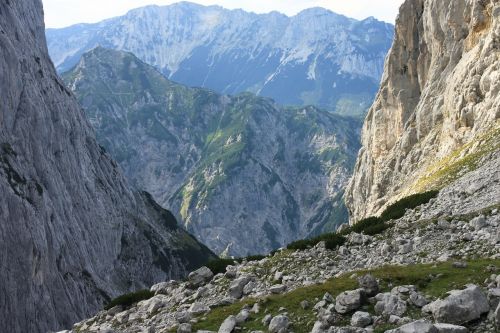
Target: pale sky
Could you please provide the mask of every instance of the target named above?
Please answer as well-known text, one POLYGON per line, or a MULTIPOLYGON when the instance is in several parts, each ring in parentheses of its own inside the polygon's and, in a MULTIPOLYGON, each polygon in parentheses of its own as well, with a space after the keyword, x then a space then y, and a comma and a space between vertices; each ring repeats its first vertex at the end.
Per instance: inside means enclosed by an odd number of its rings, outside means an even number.
MULTIPOLYGON (((405 0, 192 0, 191 2, 207 5, 216 4, 229 9, 241 8, 245 10, 260 13, 265 13, 275 10, 291 16, 306 8, 315 7, 323 7, 352 18, 361 19, 371 16, 387 22, 394 23, 399 7, 405 0)), ((100 21, 104 19, 122 15, 131 9, 152 4, 163 5, 171 4, 180 1, 172 0, 42 0, 44 5, 46 26, 50 28, 63 27, 78 23, 91 23, 100 21)))

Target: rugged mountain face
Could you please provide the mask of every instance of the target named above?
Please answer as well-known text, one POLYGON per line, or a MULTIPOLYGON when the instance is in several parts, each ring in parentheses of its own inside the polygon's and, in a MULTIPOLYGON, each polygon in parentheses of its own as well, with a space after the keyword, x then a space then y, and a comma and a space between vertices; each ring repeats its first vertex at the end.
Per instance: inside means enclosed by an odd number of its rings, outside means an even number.
POLYGON ((94 24, 82 24, 63 29, 47 29, 47 36, 50 54, 59 71, 69 70, 77 63, 83 53, 99 45, 109 48, 130 51, 147 63, 156 67, 169 78, 184 85, 210 88, 220 93, 234 94, 247 91, 271 98, 282 104, 304 105, 313 104, 343 113, 364 114, 373 100, 382 74, 384 58, 393 38, 393 26, 370 18, 359 22, 320 8, 308 9, 291 18, 275 12, 263 16, 238 10, 228 10, 215 6, 206 7, 185 2, 163 7, 150 6, 130 11, 127 15, 94 24))
MULTIPOLYGON (((397 21, 395 41, 387 59, 381 87, 374 104, 370 109, 363 128, 362 145, 355 170, 346 195, 346 199, 353 221, 380 212, 384 206, 402 196, 432 188, 441 188, 464 174, 486 163, 494 152, 500 150, 500 40, 500 4, 494 0, 471 1, 465 0, 419 0, 404 2, 397 21)), ((470 189, 463 189, 474 192, 472 183, 470 189)))
POLYGON ((204 263, 212 255, 209 250, 176 225, 175 218, 156 204, 149 195, 133 191, 126 182, 117 165, 96 142, 93 132, 76 100, 57 75, 48 54, 45 42, 42 4, 41 0, 23 1, 7 1, 0 1, 0 272, 0 314, 1 330, 5 332, 41 332, 69 326, 75 321, 100 309, 105 300, 131 290, 139 289, 156 281, 184 276, 187 271, 204 263))
POLYGON ((272 101, 248 93, 232 97, 219 95, 208 90, 188 88, 171 82, 154 69, 129 53, 97 48, 84 55, 78 66, 65 75, 65 80, 78 97, 97 133, 99 141, 118 161, 129 177, 140 187, 151 193, 158 202, 172 210, 183 222, 186 229, 192 232, 216 252, 240 256, 268 252, 294 240, 331 229, 347 220, 346 209, 341 200, 358 150, 358 122, 309 107, 297 108, 281 108, 272 101))

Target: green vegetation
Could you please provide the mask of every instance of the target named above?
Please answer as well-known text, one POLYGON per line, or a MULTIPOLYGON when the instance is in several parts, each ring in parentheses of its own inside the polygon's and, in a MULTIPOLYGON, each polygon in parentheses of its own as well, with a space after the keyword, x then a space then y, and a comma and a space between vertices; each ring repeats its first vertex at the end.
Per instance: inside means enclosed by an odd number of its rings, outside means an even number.
POLYGON ((343 245, 347 239, 342 235, 335 233, 327 233, 311 239, 306 239, 300 240, 290 243, 287 247, 287 249, 296 250, 303 250, 316 245, 323 240, 327 249, 334 249, 339 246, 343 245))
POLYGON ((287 248, 294 250, 303 250, 314 246, 322 241, 326 241, 326 248, 331 249, 335 249, 336 247, 344 244, 346 240, 345 236, 352 232, 361 233, 372 236, 379 234, 391 227, 390 220, 399 218, 404 216, 406 209, 412 209, 427 202, 438 195, 439 191, 430 191, 413 195, 404 198, 391 205, 382 213, 380 217, 371 217, 361 220, 357 223, 344 229, 341 233, 328 233, 309 239, 298 240, 288 245, 287 248))
POLYGON ((211 260, 204 266, 208 267, 214 274, 223 273, 227 272, 226 271, 226 267, 230 265, 234 265, 243 261, 251 262, 252 261, 258 261, 267 257, 263 255, 253 255, 242 258, 219 258, 211 260))
POLYGON ((433 190, 408 196, 387 207, 387 208, 381 215, 381 219, 384 221, 401 218, 405 213, 406 209, 412 209, 421 205, 429 202, 431 199, 436 197, 440 193, 437 190, 433 190))
MULTIPOLYGON (((192 329, 197 330, 206 330, 217 331, 221 323, 230 315, 237 315, 243 306, 259 303, 262 310, 257 314, 252 314, 248 321, 243 326, 243 332, 258 330, 266 331, 267 328, 262 325, 261 320, 268 313, 274 315, 279 314, 279 308, 284 307, 293 319, 292 328, 294 332, 299 333, 310 332, 316 319, 314 312, 309 309, 303 310, 299 303, 306 300, 312 305, 327 292, 335 296, 346 290, 351 290, 357 288, 357 280, 350 277, 352 272, 339 277, 331 279, 322 284, 299 288, 288 293, 280 295, 273 295, 258 299, 247 299, 234 304, 213 309, 210 313, 204 316, 192 329)), ((493 265, 500 268, 500 260, 481 259, 468 262, 467 268, 459 269, 453 267, 451 262, 432 265, 434 264, 402 266, 387 266, 372 270, 359 271, 357 275, 370 273, 380 280, 382 291, 389 291, 393 286, 410 284, 417 285, 422 292, 433 297, 440 297, 445 296, 446 292, 455 288, 460 288, 469 283, 481 283, 492 273, 487 267, 493 265)), ((377 332, 382 332, 390 326, 380 326, 375 328, 377 332)))
POLYGON ((110 309, 116 306, 120 305, 124 307, 128 307, 140 301, 149 299, 154 296, 154 292, 152 292, 149 290, 142 290, 122 295, 110 301, 104 308, 106 310, 110 309))

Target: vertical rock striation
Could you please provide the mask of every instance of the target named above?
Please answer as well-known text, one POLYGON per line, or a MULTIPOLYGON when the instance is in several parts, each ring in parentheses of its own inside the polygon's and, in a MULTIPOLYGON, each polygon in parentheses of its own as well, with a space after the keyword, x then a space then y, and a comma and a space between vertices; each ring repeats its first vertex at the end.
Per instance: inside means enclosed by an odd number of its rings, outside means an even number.
POLYGON ((389 203, 403 196, 431 188, 440 188, 466 172, 476 168, 494 151, 499 149, 500 85, 500 3, 496 0, 410 0, 402 5, 396 26, 395 40, 386 62, 381 88, 365 120, 362 137, 362 148, 359 154, 353 177, 348 187, 346 199, 353 221, 378 213, 389 203))
POLYGON ((72 94, 58 77, 49 58, 45 42, 42 0, 17 1, 3 0, 0 4, 0 316, 1 330, 5 332, 43 332, 69 326, 74 322, 97 311, 107 299, 128 291, 142 288, 167 278, 179 278, 189 270, 202 264, 211 256, 210 251, 191 236, 177 227, 175 219, 169 212, 162 209, 147 194, 135 192, 129 187, 117 165, 96 142, 93 132, 72 94))

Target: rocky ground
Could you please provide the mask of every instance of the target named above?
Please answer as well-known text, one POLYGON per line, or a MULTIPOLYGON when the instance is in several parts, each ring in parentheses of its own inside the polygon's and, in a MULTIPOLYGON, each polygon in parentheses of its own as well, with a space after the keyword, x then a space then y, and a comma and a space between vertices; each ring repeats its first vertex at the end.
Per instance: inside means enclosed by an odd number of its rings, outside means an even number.
POLYGON ((304 251, 282 250, 259 261, 243 262, 236 266, 228 266, 225 273, 213 275, 209 269, 203 268, 192 273, 186 282, 169 281, 151 287, 156 296, 127 308, 119 306, 98 313, 95 317, 75 325, 73 332, 172 332, 185 333, 208 330, 221 332, 267 330, 274 332, 494 332, 500 323, 500 271, 500 215, 497 205, 467 214, 420 219, 428 211, 439 211, 436 207, 450 199, 451 195, 441 196, 409 212, 382 234, 373 237, 361 234, 351 233, 346 244, 334 250, 327 250, 323 243, 304 251))

